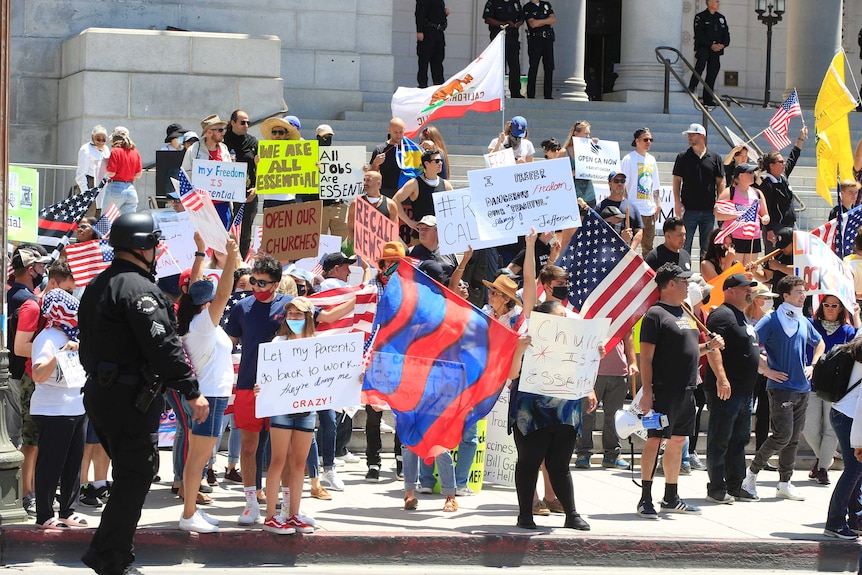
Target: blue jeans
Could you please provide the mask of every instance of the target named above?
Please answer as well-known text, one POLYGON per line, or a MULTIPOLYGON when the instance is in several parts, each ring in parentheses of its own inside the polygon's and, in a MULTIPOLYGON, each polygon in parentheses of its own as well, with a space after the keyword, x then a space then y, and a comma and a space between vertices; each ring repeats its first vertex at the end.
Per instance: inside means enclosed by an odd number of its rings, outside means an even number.
POLYGON ((138 197, 136 189, 132 182, 124 182, 114 181, 108 183, 105 188, 105 202, 114 203, 118 210, 123 214, 136 212, 138 207, 138 197))
MULTIPOLYGON (((469 480, 470 471, 478 446, 478 428, 476 423, 465 430, 464 434, 458 447, 457 456, 457 460, 455 464, 455 479, 456 487, 460 489, 466 487, 469 480)), ((434 476, 434 466, 426 463, 423 459, 420 463, 419 483, 422 487, 433 487, 436 483, 436 479, 434 476)))
MULTIPOLYGON (((445 451, 436 457, 435 459, 441 484, 441 492, 445 495, 455 495, 455 476, 453 460, 449 451, 445 451)), ((402 455, 405 491, 411 491, 415 490, 418 478, 420 461, 419 457, 406 446, 402 446, 402 455)), ((424 485, 427 487, 433 486, 435 482, 432 481, 430 485, 424 485)))
POLYGON ((712 389, 704 389, 710 414, 707 435, 706 460, 709 479, 707 492, 710 496, 720 499, 729 492, 733 494, 739 491, 746 472, 745 449, 750 437, 750 427, 752 400, 750 395, 733 394, 728 400, 720 400, 712 389))
POLYGON ((334 465, 334 461, 336 446, 336 412, 333 410, 322 410, 317 412, 318 416, 318 420, 317 441, 319 453, 323 460, 323 465, 324 469, 329 469, 334 465))
POLYGON ((850 432, 853 419, 831 408, 830 415, 830 420, 839 442, 839 447, 844 461, 844 470, 835 485, 828 509, 827 518, 825 528, 834 531, 838 531, 845 527, 856 529, 862 527, 862 494, 860 494, 860 483, 862 483, 862 464, 855 458, 854 451, 850 444, 850 432))
POLYGON ((306 462, 306 469, 307 469, 309 478, 313 479, 319 477, 319 453, 318 446, 315 435, 312 433, 312 440, 306 462))
POLYGON ((705 254, 708 246, 708 235, 715 227, 715 219, 712 211, 699 211, 686 209, 682 217, 686 232, 686 238, 684 248, 690 255, 692 252, 692 248, 695 231, 699 230, 700 253, 705 254))

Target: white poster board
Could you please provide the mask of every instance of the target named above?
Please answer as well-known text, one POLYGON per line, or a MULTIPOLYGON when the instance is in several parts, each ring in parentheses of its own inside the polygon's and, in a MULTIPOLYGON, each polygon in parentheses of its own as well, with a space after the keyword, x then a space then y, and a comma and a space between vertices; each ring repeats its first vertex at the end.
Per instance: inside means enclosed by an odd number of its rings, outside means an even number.
POLYGON ((440 253, 460 253, 465 251, 469 248, 480 249, 500 245, 497 238, 487 239, 481 239, 476 213, 473 207, 473 199, 469 187, 457 190, 437 192, 433 194, 434 207, 437 219, 438 239, 440 247, 440 253))
MULTIPOLYGON (((207 247, 217 249, 222 246, 225 246, 229 237, 224 224, 215 208, 211 197, 207 194, 201 194, 201 201, 203 205, 196 211, 186 209, 184 212, 191 222, 194 227, 201 235, 204 242, 207 247)), ((179 194, 179 184, 178 180, 172 178, 171 181, 179 194)), ((190 193, 198 193, 194 191, 190 193)))
POLYGON ((261 418, 279 415, 355 406, 360 403, 361 384, 360 379, 364 335, 360 333, 324 336, 263 344, 258 347, 258 368, 256 382, 261 388, 256 398, 256 417, 261 418))
POLYGON ((163 257, 158 260, 156 268, 156 278, 166 277, 180 273, 184 270, 192 267, 196 250, 194 238, 194 229, 186 212, 176 213, 177 218, 170 220, 165 219, 158 222, 159 227, 162 233, 161 237, 167 246, 171 257, 163 257))
POLYGON ((338 236, 322 234, 319 237, 319 248, 317 257, 303 258, 295 262, 296 267, 309 271, 313 271, 315 266, 319 264, 321 258, 326 254, 340 252, 342 239, 338 236))
POLYGON ((66 382, 66 387, 71 388, 83 388, 86 382, 87 376, 80 362, 78 351, 66 351, 59 351, 56 355, 57 364, 66 382))
POLYGON ((484 155, 485 164, 487 168, 515 165, 516 161, 513 149, 511 148, 505 148, 497 152, 492 152, 484 155))
POLYGON ((486 417, 487 425, 486 429, 484 483, 501 485, 515 487, 514 471, 517 460, 517 452, 513 435, 508 433, 508 415, 510 390, 505 385, 492 410, 486 417))
POLYGON ((856 302, 853 276, 851 271, 822 240, 806 232, 794 231, 793 236, 793 256, 794 274, 805 282, 806 295, 832 295, 838 298, 846 309, 853 309, 856 302))
POLYGON ((572 138, 573 145, 575 173, 575 178, 580 179, 607 182, 610 172, 619 170, 620 156, 619 145, 617 141, 601 140, 595 143, 592 139, 582 138, 572 138))
POLYGON ((363 169, 366 159, 366 150, 364 146, 321 146, 318 151, 319 157, 319 195, 321 199, 334 199, 349 200, 362 192, 364 173, 363 169))
POLYGON ((194 159, 191 174, 191 182, 194 188, 207 191, 214 200, 237 202, 245 203, 246 198, 247 166, 245 162, 224 162, 194 159))
POLYGON ((606 340, 611 321, 607 318, 586 319, 572 318, 534 312, 531 316, 528 332, 532 339, 531 344, 525 353, 519 386, 519 391, 570 400, 575 400, 588 395, 594 386, 600 361, 598 345, 606 340))

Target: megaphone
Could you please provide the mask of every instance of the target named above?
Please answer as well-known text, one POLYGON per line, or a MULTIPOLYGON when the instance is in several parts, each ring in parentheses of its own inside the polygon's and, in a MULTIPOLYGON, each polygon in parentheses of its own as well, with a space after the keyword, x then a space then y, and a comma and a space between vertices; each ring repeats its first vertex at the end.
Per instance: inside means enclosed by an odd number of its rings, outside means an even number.
POLYGON ((615 428, 620 439, 627 439, 631 434, 635 433, 642 437, 646 436, 646 430, 651 429, 662 429, 668 425, 668 420, 666 415, 653 412, 652 410, 647 414, 642 416, 622 409, 616 412, 614 416, 615 428))

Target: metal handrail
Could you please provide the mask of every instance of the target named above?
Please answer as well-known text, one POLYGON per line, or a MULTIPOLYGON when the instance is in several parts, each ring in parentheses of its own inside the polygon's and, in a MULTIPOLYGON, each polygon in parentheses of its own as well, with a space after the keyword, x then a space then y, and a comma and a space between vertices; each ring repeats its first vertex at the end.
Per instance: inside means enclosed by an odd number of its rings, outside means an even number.
POLYGON ((715 119, 709 110, 688 87, 683 78, 673 69, 673 65, 681 61, 689 70, 703 85, 706 91, 724 112, 737 129, 742 132, 743 136, 759 155, 764 154, 752 137, 731 112, 721 99, 696 71, 694 67, 682 54, 678 49, 667 46, 660 46, 655 48, 656 59, 664 65, 665 70, 663 114, 669 114, 670 82, 671 74, 683 88, 703 115, 716 129, 730 147, 734 147, 734 143, 715 119), (676 60, 672 62, 661 53, 667 50, 676 56, 676 60))

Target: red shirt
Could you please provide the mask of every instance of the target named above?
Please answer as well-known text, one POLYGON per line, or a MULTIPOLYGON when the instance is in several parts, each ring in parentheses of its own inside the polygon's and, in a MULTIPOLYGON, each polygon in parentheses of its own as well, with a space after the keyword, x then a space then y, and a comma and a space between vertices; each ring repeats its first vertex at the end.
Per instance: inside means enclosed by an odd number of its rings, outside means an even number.
MULTIPOLYGON (((31 342, 44 326, 45 322, 40 310, 40 305, 38 301, 31 299, 23 302, 18 311, 18 323, 17 332, 32 332, 31 342)), ((32 377, 32 357, 27 357, 25 365, 25 372, 32 377)))
POLYGON ((116 147, 111 150, 109 161, 108 159, 107 172, 114 173, 112 180, 122 182, 133 182, 137 174, 141 173, 142 169, 142 163, 140 155, 136 149, 127 149, 120 147, 116 147))

